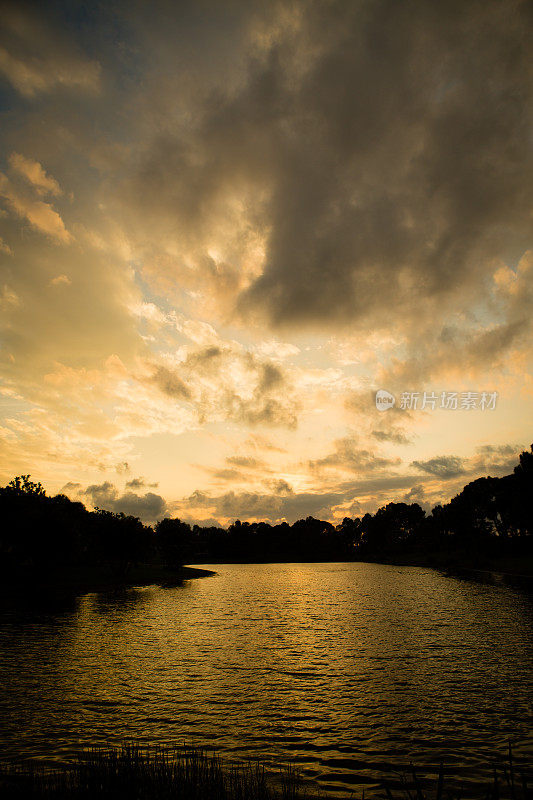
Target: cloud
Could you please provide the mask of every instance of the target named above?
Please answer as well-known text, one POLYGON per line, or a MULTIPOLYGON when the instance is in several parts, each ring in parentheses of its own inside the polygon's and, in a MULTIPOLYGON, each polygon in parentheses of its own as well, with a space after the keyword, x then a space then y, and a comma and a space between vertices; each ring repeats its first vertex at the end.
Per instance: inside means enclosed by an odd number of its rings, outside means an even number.
POLYGON ((208 348, 206 352, 209 353, 209 345, 215 346, 218 341, 218 336, 216 331, 213 326, 205 322, 199 320, 185 319, 180 321, 176 321, 176 328, 184 333, 185 336, 200 346, 207 346, 208 348))
POLYGON ((255 458, 246 456, 232 456, 226 458, 226 463, 234 466, 241 467, 248 469, 255 469, 260 468, 264 466, 264 462, 255 458))
POLYGON ((103 506, 103 504, 113 502, 118 496, 118 491, 114 485, 108 481, 106 481, 101 484, 94 484, 87 486, 85 490, 81 493, 87 496, 95 507, 103 506))
POLYGON ((489 444, 476 447, 476 454, 470 458, 471 469, 479 474, 494 475, 499 476, 511 473, 518 462, 518 456, 522 451, 527 449, 525 445, 513 444, 492 445, 489 444))
POLYGON ((0 308, 5 312, 11 309, 15 309, 21 305, 21 302, 19 297, 11 288, 4 284, 0 293, 0 308))
POLYGON ((121 513, 138 517, 145 522, 153 522, 164 516, 167 510, 166 503, 162 496, 150 492, 140 495, 130 491, 120 494, 117 488, 110 481, 106 481, 101 484, 93 484, 88 486, 80 494, 88 498, 93 506, 117 513, 121 513))
POLYGON ((266 310, 271 321, 281 324, 351 322, 370 318, 384 326, 408 308, 411 315, 429 299, 447 304, 449 296, 481 285, 480 274, 512 248, 525 247, 532 190, 523 169, 530 159, 528 139, 531 84, 523 78, 531 71, 524 33, 532 24, 524 3, 514 3, 512 15, 503 1, 450 7, 417 2, 409 7, 389 2, 372 2, 363 7, 346 5, 341 10, 321 4, 306 14, 296 34, 291 29, 273 45, 265 61, 252 70, 247 87, 218 114, 220 126, 230 126, 237 141, 255 123, 260 102, 277 145, 277 159, 264 147, 261 156, 270 158, 275 174, 268 211, 271 228, 263 272, 241 298, 250 306, 266 310), (502 51, 514 54, 512 60, 502 59, 502 51), (297 70, 307 52, 306 69, 297 70))
POLYGON ((185 509, 194 514, 194 510, 202 509, 210 510, 215 517, 229 521, 239 518, 245 520, 269 520, 274 523, 285 519, 292 522, 299 518, 317 514, 327 508, 341 500, 342 496, 334 492, 292 494, 294 493, 265 494, 247 491, 241 492, 230 491, 214 497, 204 493, 197 492, 179 503, 179 509, 185 509))
POLYGON ((4 198, 11 210, 19 217, 27 220, 31 227, 59 243, 66 244, 72 241, 72 236, 66 229, 62 219, 58 212, 53 209, 51 205, 40 200, 36 200, 20 191, 9 179, 5 174, 0 173, 0 196, 4 198))
POLYGON ((38 194, 43 195, 49 194, 56 195, 61 195, 62 191, 57 181, 52 177, 47 174, 40 163, 30 158, 14 152, 9 158, 10 167, 21 175, 34 187, 38 194))
POLYGON ((191 391, 176 373, 162 366, 158 366, 152 378, 153 382, 169 397, 186 400, 190 399, 191 395, 191 391))
POLYGON ((297 414, 300 406, 287 374, 276 364, 245 349, 236 343, 222 342, 197 349, 187 349, 184 356, 175 367, 153 365, 154 371, 150 379, 163 393, 178 400, 190 400, 201 422, 217 419, 225 419, 251 426, 260 425, 293 428, 297 425, 297 414))
POLYGON ((72 282, 68 276, 64 274, 53 277, 50 282, 50 285, 54 286, 58 286, 62 285, 69 286, 72 282))
POLYGON ((13 255, 13 252, 9 245, 0 237, 0 252, 2 252, 7 255, 13 255))
POLYGON ((79 482, 75 482, 69 481, 62 487, 61 491, 62 493, 77 492, 77 490, 81 489, 81 485, 79 482))
POLYGON ((152 492, 148 492, 143 495, 138 495, 132 492, 127 492, 117 498, 114 504, 116 510, 126 514, 138 517, 142 520, 148 522, 153 522, 164 516, 167 510, 166 503, 163 497, 152 492))
POLYGON ((413 443, 412 439, 407 436, 404 432, 398 429, 390 430, 374 430, 370 433, 376 440, 383 442, 389 442, 400 445, 408 445, 413 443))
POLYGON ((513 346, 529 345, 529 333, 531 325, 529 318, 524 316, 519 319, 509 319, 497 324, 491 324, 487 326, 460 324, 446 324, 440 329, 434 329, 410 344, 408 354, 402 359, 396 359, 389 367, 382 370, 380 380, 398 391, 407 391, 412 387, 420 388, 429 385, 431 380, 444 375, 453 375, 459 380, 489 371, 495 374, 498 369, 504 366, 510 350, 513 346))
POLYGON ((440 456, 424 461, 413 461, 411 465, 424 472, 446 480, 469 474, 480 476, 492 474, 500 476, 511 473, 518 462, 518 457, 524 446, 517 444, 501 444, 497 445, 485 444, 477 447, 475 453, 469 457, 461 458, 457 456, 440 456))
POLYGON ((345 406, 350 412, 354 412, 364 417, 370 417, 375 430, 387 432, 395 432, 399 433, 402 429, 400 425, 406 426, 413 418, 412 412, 408 409, 403 409, 399 403, 389 409, 384 413, 377 410, 375 401, 376 397, 376 390, 372 389, 359 389, 356 391, 348 391, 344 400, 345 406))
POLYGON ((426 501, 425 488, 423 485, 418 484, 412 487, 403 497, 403 502, 410 504, 411 503, 417 503, 422 506, 424 506, 426 501))
POLYGON ((219 481, 225 481, 235 483, 239 483, 245 485, 255 479, 260 475, 269 474, 271 470, 264 461, 250 456, 241 456, 238 455, 226 457, 225 462, 226 466, 222 468, 214 468, 197 465, 204 471, 211 475, 219 481))
POLYGON ((268 340, 260 343, 258 347, 259 352, 260 352, 275 359, 283 360, 296 355, 300 352, 300 348, 293 344, 285 342, 281 342, 276 340, 268 340))
POLYGON ((126 488, 131 489, 140 489, 145 487, 154 488, 158 487, 158 483, 147 483, 144 478, 134 478, 126 482, 126 488))
POLYGON ((339 521, 351 513, 374 512, 379 506, 398 498, 398 491, 411 487, 416 479, 410 476, 377 476, 373 478, 338 483, 334 489, 318 489, 314 491, 296 491, 285 481, 269 482, 269 492, 239 491, 229 491, 219 495, 197 490, 187 497, 170 504, 172 513, 193 518, 214 516, 226 524, 237 518, 244 520, 265 520, 275 523, 285 520, 290 523, 310 515, 333 521, 339 521))
POLYGON ((411 465, 424 472, 444 479, 453 478, 465 474, 466 470, 462 459, 457 456, 439 456, 423 461, 415 460, 411 465))
MULTIPOLYGON (((505 474, 514 455, 501 451, 463 454, 465 414, 453 419, 448 450, 460 459, 465 473, 439 475, 394 459, 395 448, 411 445, 410 459, 434 469, 441 456, 427 447, 440 436, 441 415, 375 410, 374 390, 499 390, 495 414, 476 417, 475 444, 483 445, 500 425, 517 441, 526 429, 533 385, 530 373, 533 272, 530 225, 531 66, 527 43, 532 19, 523 0, 455 4, 369 0, 360 3, 236 0, 229 15, 219 2, 204 0, 200 19, 190 3, 139 3, 135 15, 123 0, 87 7, 83 22, 63 4, 4 3, 0 50, 0 80, 10 108, 0 134, 5 159, 0 185, 0 318, 3 419, 0 440, 1 461, 15 473, 42 470, 58 487, 66 474, 85 485, 128 480, 116 467, 123 460, 146 470, 159 448, 155 479, 176 497, 209 487, 215 498, 234 488, 234 506, 245 489, 276 514, 289 508, 267 498, 299 496, 334 518, 353 509, 361 513, 423 485, 428 499, 464 484, 464 474, 505 474)), ((116 489, 143 496, 150 484, 116 489)))
MULTIPOLYGON (((527 30, 532 29, 526 3, 493 0, 480 4, 400 4, 387 0, 376 0, 363 4, 277 3, 260 13, 241 4, 224 42, 209 28, 219 55, 232 42, 235 48, 222 77, 191 61, 188 91, 180 96, 189 114, 176 124, 174 118, 138 150, 138 170, 116 186, 120 205, 139 241, 147 244, 149 228, 176 254, 169 262, 181 274, 198 277, 197 290, 205 298, 201 285, 209 262, 214 286, 224 286, 226 268, 241 275, 229 288, 245 321, 267 320, 272 327, 392 327, 404 318, 442 319, 452 307, 470 305, 474 296, 486 295, 485 279, 496 263, 528 247, 533 189, 528 179, 530 159, 531 88, 527 30)), ((161 50, 157 68, 177 66, 180 56, 171 57, 166 34, 158 30, 161 50)), ((159 107, 175 86, 171 79, 156 93, 159 107)), ((188 22, 186 15, 176 17, 176 28, 188 22)))
POLYGON ((266 438, 262 435, 254 433, 248 436, 245 442, 245 446, 254 451, 269 451, 279 453, 287 453, 286 449, 279 446, 266 438))
POLYGON ((237 470, 233 469, 226 469, 222 468, 224 469, 207 470, 211 472, 214 477, 220 480, 231 482, 233 481, 238 482, 244 482, 244 475, 237 470))
POLYGON ((45 12, 37 7, 15 3, 4 2, 2 10, 3 32, 0 36, 0 71, 16 90, 27 98, 32 98, 42 92, 48 92, 58 89, 66 89, 94 93, 98 91, 100 83, 100 67, 98 63, 86 58, 75 46, 72 39, 58 26, 53 26, 54 11, 49 5, 45 12))
POLYGON ((267 482, 267 484, 273 493, 279 495, 288 495, 294 493, 293 487, 286 481, 282 479, 272 480, 267 482))
POLYGON ((400 458, 392 459, 383 457, 367 449, 358 447, 355 437, 348 436, 334 441, 335 450, 324 457, 309 462, 309 467, 314 470, 330 467, 358 473, 372 472, 378 470, 382 470, 401 463, 400 458))

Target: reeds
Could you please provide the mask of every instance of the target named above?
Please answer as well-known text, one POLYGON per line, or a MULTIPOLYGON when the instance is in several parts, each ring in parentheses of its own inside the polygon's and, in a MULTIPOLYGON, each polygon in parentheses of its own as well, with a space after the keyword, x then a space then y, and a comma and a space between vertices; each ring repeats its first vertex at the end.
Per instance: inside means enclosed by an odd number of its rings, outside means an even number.
MULTIPOLYGON (((235 765, 225 764, 219 755, 191 747, 145 747, 131 742, 117 748, 96 748, 82 754, 71 765, 52 767, 41 764, 0 767, 0 796, 4 800, 85 800, 214 800, 316 800, 320 796, 316 790, 306 789, 294 766, 285 767, 276 774, 266 772, 265 766, 257 762, 235 765)), ((530 789, 532 775, 516 765, 510 744, 507 762, 494 767, 492 781, 475 791, 447 784, 442 763, 434 781, 419 778, 414 767, 397 782, 383 782, 382 791, 371 793, 392 800, 466 800, 475 797, 485 800, 533 800, 533 794, 530 789)))
MULTIPOLYGON (((533 776, 531 770, 517 769, 510 741, 508 748, 507 762, 494 764, 492 781, 488 782, 482 790, 477 792, 477 796, 482 800, 533 800, 533 794, 529 786, 533 776)), ((445 772, 442 762, 433 786, 429 780, 422 781, 417 774, 415 767, 411 764, 411 775, 409 779, 405 774, 401 776, 399 787, 395 787, 395 797, 389 783, 385 782, 383 787, 388 800, 445 800, 466 800, 474 795, 472 790, 467 791, 462 787, 451 789, 445 786, 445 772)))
POLYGON ((3 767, 0 771, 0 795, 7 800, 24 797, 60 800, 64 798, 79 800, 163 800, 179 798, 183 800, 297 800, 300 796, 300 780, 292 766, 280 771, 279 776, 267 777, 264 766, 256 762, 237 765, 225 765, 219 756, 199 749, 163 747, 146 748, 136 744, 127 744, 118 748, 97 748, 83 754, 71 765, 55 768, 39 765, 3 767))

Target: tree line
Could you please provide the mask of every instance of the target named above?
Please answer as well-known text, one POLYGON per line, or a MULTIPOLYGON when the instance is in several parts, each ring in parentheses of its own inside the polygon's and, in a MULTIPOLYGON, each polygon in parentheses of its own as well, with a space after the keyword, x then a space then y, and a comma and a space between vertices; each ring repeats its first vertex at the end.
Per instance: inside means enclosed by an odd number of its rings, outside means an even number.
POLYGON ((100 509, 93 511, 63 495, 48 496, 41 484, 32 481, 29 475, 18 476, 0 490, 0 565, 4 576, 43 571, 67 571, 75 567, 106 569, 115 576, 125 576, 131 567, 140 564, 162 564, 173 567, 188 563, 279 561, 395 560, 416 563, 478 564, 501 557, 530 557, 533 553, 533 446, 522 453, 512 474, 500 478, 486 477, 472 481, 446 505, 437 505, 428 515, 418 503, 391 502, 373 513, 357 518, 346 517, 339 525, 309 517, 292 523, 242 522, 237 520, 226 528, 191 525, 179 519, 162 519, 153 527, 145 525, 136 517, 100 509))

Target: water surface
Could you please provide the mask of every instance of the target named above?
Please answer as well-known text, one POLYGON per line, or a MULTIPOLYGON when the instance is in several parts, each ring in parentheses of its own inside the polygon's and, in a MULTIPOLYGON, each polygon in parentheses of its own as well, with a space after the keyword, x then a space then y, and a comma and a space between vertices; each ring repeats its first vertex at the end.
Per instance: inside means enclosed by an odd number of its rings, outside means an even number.
POLYGON ((486 774, 488 760, 505 751, 510 738, 517 756, 533 755, 533 605, 531 593, 501 583, 487 584, 449 577, 428 569, 368 564, 201 565, 218 571, 215 577, 193 580, 174 588, 149 587, 54 601, 34 597, 25 604, 6 602, 0 610, 0 715, 4 721, 0 742, 4 758, 69 758, 83 748, 135 738, 147 743, 190 743, 217 748, 229 761, 257 757, 271 765, 296 761, 307 778, 335 797, 371 790, 384 777, 402 772, 412 761, 431 772, 442 759, 469 794, 486 774))

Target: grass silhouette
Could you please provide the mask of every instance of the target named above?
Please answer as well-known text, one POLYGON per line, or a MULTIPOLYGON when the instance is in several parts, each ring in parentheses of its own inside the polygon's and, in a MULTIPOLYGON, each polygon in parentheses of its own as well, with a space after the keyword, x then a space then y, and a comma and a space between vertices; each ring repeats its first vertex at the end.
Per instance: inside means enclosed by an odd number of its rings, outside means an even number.
POLYGON ((2 798, 75 798, 81 800, 97 798, 143 800, 165 800, 178 797, 182 800, 284 800, 297 800, 301 782, 295 770, 290 766, 280 771, 278 780, 267 778, 264 766, 255 762, 229 766, 225 765, 219 755, 206 752, 200 749, 164 747, 146 748, 133 743, 116 748, 96 748, 82 755, 71 765, 52 768, 40 765, 9 766, 0 768, 0 790, 2 798))
MULTIPOLYGON (((143 747, 133 742, 116 748, 96 748, 81 755, 70 765, 52 768, 42 764, 0 766, 0 796, 5 800, 19 800, 24 797, 42 800, 90 800, 97 798, 104 800, 219 800, 318 800, 320 793, 305 786, 297 770, 290 765, 280 770, 277 776, 267 775, 264 765, 256 761, 238 765, 225 765, 220 756, 194 747, 143 747)), ((445 771, 442 764, 434 781, 418 778, 415 767, 396 782, 385 781, 379 794, 388 800, 464 800, 474 796, 488 800, 533 800, 533 794, 530 789, 531 770, 517 769, 510 744, 507 763, 493 767, 493 780, 475 792, 446 787, 445 771)), ((360 798, 365 799, 364 789, 360 798)))

